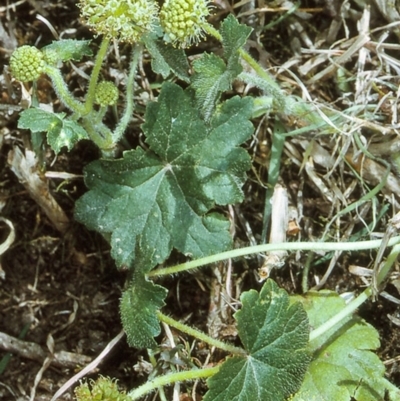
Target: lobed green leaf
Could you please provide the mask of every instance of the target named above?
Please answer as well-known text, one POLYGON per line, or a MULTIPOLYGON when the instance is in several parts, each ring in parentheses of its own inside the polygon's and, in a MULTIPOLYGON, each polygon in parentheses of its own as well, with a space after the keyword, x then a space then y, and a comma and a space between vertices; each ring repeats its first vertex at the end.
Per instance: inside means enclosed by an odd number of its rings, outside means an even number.
POLYGON ((128 290, 124 291, 120 303, 120 310, 122 323, 127 336, 128 344, 133 347, 140 348, 153 348, 156 344, 154 337, 160 334, 160 325, 156 313, 159 309, 165 305, 164 300, 167 294, 167 290, 163 287, 155 284, 145 279, 144 275, 137 274, 132 281, 132 284, 128 290))
POLYGON ((111 235, 112 255, 118 266, 125 265, 130 266, 136 257, 148 261, 138 268, 145 272, 158 263, 163 262, 174 248, 187 255, 197 258, 226 250, 231 246, 231 239, 228 231, 229 223, 224 217, 216 213, 208 213, 216 204, 225 205, 240 202, 243 198, 242 187, 246 178, 245 171, 250 168, 250 159, 247 152, 239 146, 251 136, 253 128, 249 120, 252 110, 252 99, 233 98, 223 104, 219 113, 215 115, 209 125, 201 119, 189 95, 175 84, 165 83, 162 88, 158 101, 148 105, 143 128, 150 149, 146 151, 140 148, 124 153, 123 158, 118 160, 101 160, 93 162, 85 168, 85 183, 91 190, 76 203, 76 218, 92 229, 111 235))
POLYGON ((69 60, 79 61, 85 56, 92 56, 93 52, 89 46, 91 42, 90 40, 82 40, 66 39, 54 41, 49 45, 45 46, 41 51, 53 51, 57 54, 58 60, 63 61, 71 61, 69 60))
POLYGON ((56 113, 48 112, 44 110, 36 108, 31 108, 21 112, 18 124, 18 128, 29 129, 33 132, 47 132, 47 141, 56 154, 60 152, 61 148, 65 146, 70 150, 80 140, 85 139, 89 139, 88 135, 84 129, 76 122, 72 120, 65 119, 65 113, 56 113))
POLYGON ((166 44, 163 40, 157 38, 156 33, 150 33, 143 36, 142 39, 145 44, 148 51, 152 57, 151 64, 154 72, 162 75, 165 80, 172 72, 180 79, 186 82, 189 82, 189 77, 188 72, 190 68, 184 50, 175 48, 170 44, 166 44))
POLYGON ((225 400, 236 401, 282 401, 299 389, 310 361, 310 357, 307 350, 309 331, 309 326, 306 312, 300 303, 289 305, 289 295, 271 280, 267 280, 259 293, 253 290, 243 293, 241 297, 242 307, 234 316, 237 321, 237 325, 239 336, 248 354, 247 358, 236 357, 230 358, 224 363, 218 373, 208 380, 209 389, 203 401, 221 401, 225 400))
MULTIPOLYGON (((384 366, 376 354, 371 352, 379 347, 379 334, 373 327, 357 316, 351 316, 343 320, 339 324, 310 343, 310 349, 313 354, 313 359, 306 374, 304 382, 298 393, 294 396, 293 401, 308 401, 312 400, 325 401, 349 401, 353 399, 360 401, 381 401, 385 399, 386 381, 383 376, 385 371, 384 366)), ((345 301, 332 291, 310 292, 304 296, 293 296, 293 300, 302 302, 308 314, 311 326, 316 328, 343 309, 345 305, 345 301)))
POLYGON ((222 42, 224 50, 224 60, 213 54, 204 53, 200 58, 193 63, 193 67, 195 72, 192 78, 191 87, 195 90, 196 96, 196 103, 205 120, 209 121, 222 92, 230 90, 233 80, 243 71, 239 61, 239 55, 238 51, 245 43, 252 29, 244 25, 240 25, 236 19, 230 14, 223 22, 221 28, 222 42))

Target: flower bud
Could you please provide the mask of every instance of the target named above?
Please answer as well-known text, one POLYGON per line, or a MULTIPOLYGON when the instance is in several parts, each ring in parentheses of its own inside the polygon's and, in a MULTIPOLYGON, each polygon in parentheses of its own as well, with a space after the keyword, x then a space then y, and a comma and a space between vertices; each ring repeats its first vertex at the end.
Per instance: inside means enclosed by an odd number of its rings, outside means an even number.
POLYGON ((11 72, 14 78, 20 81, 25 82, 33 81, 38 79, 43 72, 45 63, 44 60, 43 53, 35 47, 26 45, 24 45, 16 49, 12 54, 10 60, 10 66, 11 72))
POLYGON ((107 81, 99 82, 96 88, 95 99, 96 104, 98 104, 103 107, 110 105, 114 105, 117 102, 119 93, 117 88, 113 82, 107 81))

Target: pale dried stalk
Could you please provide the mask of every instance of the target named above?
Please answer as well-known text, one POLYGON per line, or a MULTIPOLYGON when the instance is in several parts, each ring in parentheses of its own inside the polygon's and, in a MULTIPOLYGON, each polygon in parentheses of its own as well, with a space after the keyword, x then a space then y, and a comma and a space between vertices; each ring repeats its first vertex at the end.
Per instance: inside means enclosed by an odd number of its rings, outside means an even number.
POLYGON ((8 155, 8 162, 12 170, 27 190, 33 199, 42 209, 58 231, 64 234, 69 225, 69 220, 67 216, 56 201, 50 192, 47 180, 38 172, 37 161, 34 152, 27 149, 25 151, 25 157, 19 148, 15 147, 8 155))
MULTIPOLYGON (((271 223, 271 228, 269 240, 269 244, 286 243, 286 234, 288 227, 288 198, 287 189, 278 183, 274 189, 273 196, 271 200, 272 204, 271 223)), ((287 255, 287 251, 272 251, 267 254, 264 262, 258 271, 260 282, 268 278, 273 268, 280 268, 284 265, 287 255)))

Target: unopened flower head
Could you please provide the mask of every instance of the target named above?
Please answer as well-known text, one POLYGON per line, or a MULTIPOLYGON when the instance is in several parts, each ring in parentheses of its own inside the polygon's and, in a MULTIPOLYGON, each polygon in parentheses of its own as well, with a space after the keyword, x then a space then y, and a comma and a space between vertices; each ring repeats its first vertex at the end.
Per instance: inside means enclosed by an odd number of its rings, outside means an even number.
POLYGON ((100 81, 96 87, 95 100, 96 103, 103 107, 113 105, 117 102, 118 98, 118 89, 115 84, 109 81, 100 81))
POLYGON ((122 41, 131 43, 139 41, 142 35, 147 32, 152 30, 158 13, 158 4, 153 0, 80 0, 81 15, 89 27, 98 34, 103 34, 109 39, 119 39, 122 41))
POLYGON ((25 45, 16 49, 12 54, 10 60, 10 67, 12 75, 18 80, 24 82, 34 81, 38 79, 43 72, 45 63, 43 53, 39 50, 32 46, 25 45))
POLYGON ((169 42, 178 47, 185 48, 191 45, 191 44, 199 42, 204 35, 204 27, 208 24, 206 19, 210 13, 208 6, 209 2, 208 0, 166 0, 163 5, 160 12, 160 22, 165 34, 164 39, 169 42))

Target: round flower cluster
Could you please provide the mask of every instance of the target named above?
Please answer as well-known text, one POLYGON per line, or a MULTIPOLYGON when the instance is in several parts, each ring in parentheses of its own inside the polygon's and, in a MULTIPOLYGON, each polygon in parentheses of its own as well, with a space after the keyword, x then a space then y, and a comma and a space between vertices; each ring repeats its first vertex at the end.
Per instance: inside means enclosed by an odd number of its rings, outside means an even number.
POLYGON ((95 99, 96 103, 103 107, 110 105, 114 105, 117 101, 118 97, 119 94, 118 89, 115 85, 115 84, 109 81, 101 81, 103 82, 99 82, 96 88, 95 99))
POLYGON ((122 393, 118 391, 118 387, 116 382, 108 378, 103 377, 99 377, 96 381, 91 380, 90 383, 92 388, 90 389, 87 383, 81 383, 75 390, 76 401, 126 401, 129 399, 126 394, 122 393))
POLYGON ((102 34, 109 39, 117 38, 124 42, 133 43, 139 41, 142 35, 154 28, 154 24, 157 18, 158 8, 158 4, 153 0, 80 0, 81 15, 89 27, 98 34, 102 34))
POLYGON ((16 49, 12 54, 10 60, 10 66, 11 72, 15 79, 23 82, 27 82, 37 80, 43 72, 45 64, 44 57, 42 52, 36 48, 32 46, 25 45, 16 49))
POLYGON ((191 45, 191 44, 199 42, 204 35, 204 27, 208 24, 206 19, 210 13, 208 8, 209 0, 166 0, 163 5, 160 12, 160 23, 165 33, 164 40, 171 43, 175 46, 185 48, 191 45))

